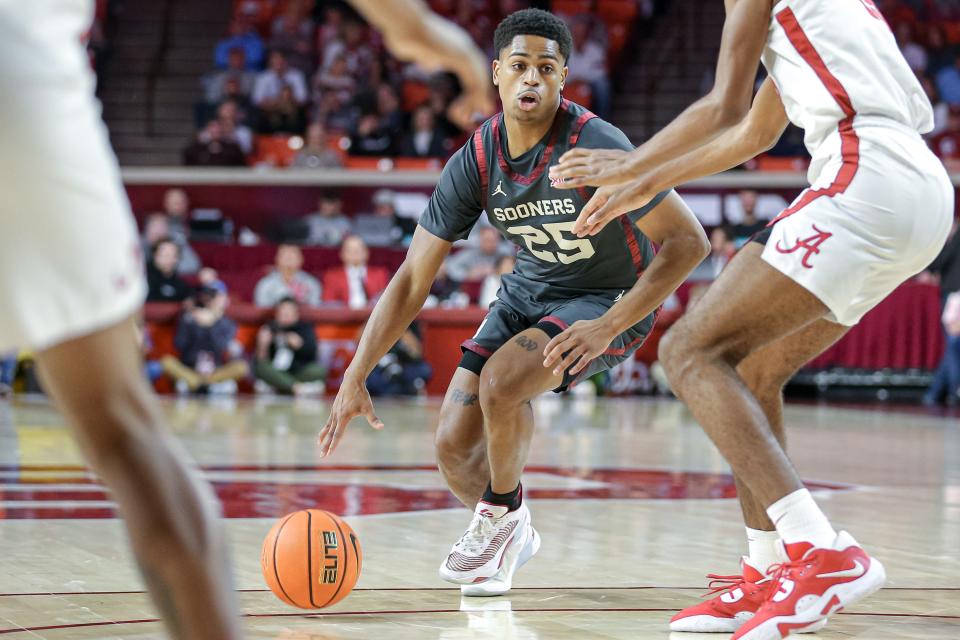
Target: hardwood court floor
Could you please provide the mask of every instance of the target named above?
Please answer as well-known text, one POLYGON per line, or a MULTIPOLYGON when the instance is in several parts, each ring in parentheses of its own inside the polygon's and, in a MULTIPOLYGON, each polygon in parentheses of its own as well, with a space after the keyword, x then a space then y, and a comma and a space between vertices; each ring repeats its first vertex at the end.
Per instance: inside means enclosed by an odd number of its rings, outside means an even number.
MULTIPOLYGON (((327 403, 265 400, 167 402, 169 420, 223 499, 249 639, 317 640, 560 639, 698 640, 726 635, 670 634, 665 624, 674 611, 695 602, 705 590, 705 573, 735 573, 745 544, 727 467, 680 403, 664 400, 575 400, 549 397, 536 402, 538 426, 525 485, 535 523, 544 537, 541 552, 518 574, 513 593, 494 599, 463 598, 435 575, 438 566, 471 517, 450 498, 433 468, 431 437, 438 404, 379 401, 376 409, 388 426, 380 433, 356 422, 332 460, 319 460, 313 445, 315 431, 326 417, 327 403), (364 568, 357 590, 336 607, 314 613, 291 609, 266 591, 259 570, 259 544, 275 518, 296 509, 317 506, 344 514, 363 542, 364 568)), ((960 430, 956 417, 889 409, 792 405, 787 411, 793 457, 835 523, 848 529, 887 565, 888 587, 833 621, 815 637, 827 639, 960 639, 960 430)), ((43 400, 26 399, 0 406, 0 638, 138 639, 164 637, 129 556, 108 497, 84 469, 60 419, 43 400)))

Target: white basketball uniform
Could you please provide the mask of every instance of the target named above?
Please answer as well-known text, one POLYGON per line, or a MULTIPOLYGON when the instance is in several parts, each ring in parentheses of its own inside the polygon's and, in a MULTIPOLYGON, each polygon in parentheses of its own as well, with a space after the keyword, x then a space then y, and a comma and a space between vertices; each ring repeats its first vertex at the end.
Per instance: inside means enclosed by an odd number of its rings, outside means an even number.
POLYGON ((902 282, 927 267, 944 245, 953 219, 954 191, 944 167, 920 136, 933 128, 933 112, 925 93, 900 52, 893 35, 872 0, 782 0, 776 3, 762 60, 777 88, 791 122, 805 130, 805 144, 813 159, 807 176, 811 184, 777 219, 763 253, 763 259, 817 296, 830 310, 829 319, 851 326, 902 282))
POLYGON ((17 346, 39 350, 105 328, 133 314, 142 303, 146 291, 136 228, 94 93, 95 80, 81 39, 93 20, 93 0, 0 0, 0 352, 17 346))

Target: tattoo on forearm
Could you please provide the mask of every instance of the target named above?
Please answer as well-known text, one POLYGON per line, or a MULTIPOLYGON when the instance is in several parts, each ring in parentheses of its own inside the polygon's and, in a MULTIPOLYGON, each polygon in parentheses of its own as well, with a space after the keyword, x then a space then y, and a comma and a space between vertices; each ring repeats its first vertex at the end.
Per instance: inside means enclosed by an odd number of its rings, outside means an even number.
POLYGON ((538 347, 538 343, 530 338, 521 335, 516 338, 515 342, 519 345, 527 350, 528 352, 536 350, 538 347))
POLYGON ((469 393, 458 389, 453 391, 452 396, 452 401, 463 406, 474 406, 478 399, 478 395, 473 393, 469 393))

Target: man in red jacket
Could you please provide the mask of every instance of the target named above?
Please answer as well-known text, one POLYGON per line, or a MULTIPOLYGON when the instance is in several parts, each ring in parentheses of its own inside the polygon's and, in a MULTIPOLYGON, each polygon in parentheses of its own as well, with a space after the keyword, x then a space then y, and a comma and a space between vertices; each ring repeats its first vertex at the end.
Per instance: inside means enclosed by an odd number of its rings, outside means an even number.
POLYGON ((359 236, 351 235, 345 238, 341 246, 340 255, 343 267, 327 271, 323 279, 323 302, 344 304, 352 309, 365 308, 378 298, 388 284, 390 274, 383 267, 368 266, 369 251, 365 243, 359 236))

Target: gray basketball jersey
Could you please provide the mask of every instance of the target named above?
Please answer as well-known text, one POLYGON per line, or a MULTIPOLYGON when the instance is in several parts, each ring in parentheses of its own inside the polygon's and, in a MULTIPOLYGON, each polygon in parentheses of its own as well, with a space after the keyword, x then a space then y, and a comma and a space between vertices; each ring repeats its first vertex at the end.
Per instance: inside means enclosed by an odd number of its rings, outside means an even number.
POLYGON ((653 245, 636 227, 635 222, 661 202, 668 192, 661 193, 649 204, 610 223, 596 236, 579 239, 572 231, 575 220, 593 192, 593 188, 572 190, 557 188, 548 175, 548 170, 567 150, 578 147, 632 150, 633 146, 620 130, 578 105, 563 99, 551 129, 539 143, 517 158, 509 158, 503 115, 499 114, 484 123, 447 164, 419 224, 435 236, 451 241, 466 238, 484 209, 489 220, 504 237, 519 247, 515 272, 503 278, 503 287, 517 293, 524 289, 539 298, 545 296, 566 298, 602 290, 623 290, 631 288, 655 255, 653 245))

